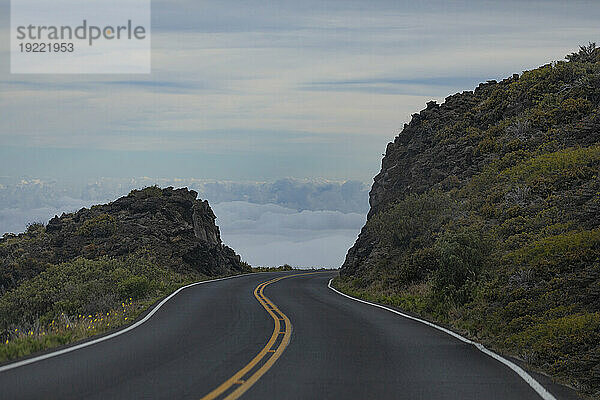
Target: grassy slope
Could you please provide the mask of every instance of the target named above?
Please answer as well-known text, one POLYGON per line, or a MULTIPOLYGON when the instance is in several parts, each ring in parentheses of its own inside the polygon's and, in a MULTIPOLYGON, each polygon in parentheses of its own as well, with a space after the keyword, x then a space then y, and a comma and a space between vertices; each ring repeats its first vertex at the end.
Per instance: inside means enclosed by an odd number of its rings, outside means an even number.
POLYGON ((499 351, 519 357, 532 367, 549 373, 588 395, 600 396, 600 134, 596 128, 580 141, 588 144, 569 145, 587 123, 597 117, 600 88, 600 54, 597 50, 591 57, 580 54, 570 62, 560 62, 527 72, 510 84, 496 86, 487 99, 474 105, 471 113, 497 116, 487 128, 471 126, 468 115, 449 128, 438 129, 435 140, 474 146, 476 154, 490 154, 490 162, 470 179, 447 190, 439 187, 401 196, 390 206, 370 217, 362 233, 375 240, 379 255, 371 259, 368 266, 337 279, 335 285, 347 293, 399 307, 449 325, 499 351), (519 115, 503 119, 505 104, 524 98, 532 100, 519 115))
POLYGON ((51 266, 35 277, 22 283, 17 287, 0 297, 0 362, 16 359, 38 351, 62 345, 109 331, 131 322, 159 299, 163 298, 185 284, 210 278, 198 273, 179 273, 155 264, 148 255, 138 254, 123 258, 102 257, 94 260, 80 258, 73 261, 51 266))

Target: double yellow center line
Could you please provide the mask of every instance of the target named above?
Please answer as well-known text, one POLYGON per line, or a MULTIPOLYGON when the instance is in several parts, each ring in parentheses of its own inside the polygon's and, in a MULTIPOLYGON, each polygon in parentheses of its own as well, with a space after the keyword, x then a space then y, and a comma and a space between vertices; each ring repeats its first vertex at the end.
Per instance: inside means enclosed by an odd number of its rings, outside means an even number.
POLYGON ((274 320, 274 329, 272 334, 266 345, 262 349, 250 362, 222 384, 208 394, 201 398, 201 400, 212 400, 216 399, 231 400, 237 399, 253 385, 263 375, 270 369, 283 352, 291 339, 292 326, 288 317, 278 309, 276 305, 263 294, 264 288, 283 279, 310 274, 312 273, 303 273, 280 277, 260 283, 254 290, 254 295, 259 302, 274 320))

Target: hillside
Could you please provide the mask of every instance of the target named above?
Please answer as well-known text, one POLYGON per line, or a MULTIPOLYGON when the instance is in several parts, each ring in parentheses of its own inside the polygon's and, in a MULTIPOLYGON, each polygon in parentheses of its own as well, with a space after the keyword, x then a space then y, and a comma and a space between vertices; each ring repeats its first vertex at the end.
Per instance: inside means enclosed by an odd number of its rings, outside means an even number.
POLYGON ((150 187, 142 190, 134 190, 128 195, 108 204, 95 206, 51 219, 47 225, 33 224, 21 235, 6 234, 0 241, 0 340, 0 360, 12 358, 102 332, 129 321, 157 299, 169 293, 183 284, 212 277, 247 272, 251 270, 233 250, 221 243, 219 229, 215 224, 215 217, 207 201, 196 200, 197 193, 184 189, 150 187))
POLYGON ((349 250, 336 285, 346 292, 399 307, 445 324, 503 353, 518 357, 533 368, 544 371, 588 395, 600 397, 600 50, 591 43, 567 58, 498 82, 490 81, 468 91, 448 97, 442 105, 431 102, 407 124, 393 142, 388 144, 380 173, 375 178, 371 193, 368 220, 354 246, 349 250))

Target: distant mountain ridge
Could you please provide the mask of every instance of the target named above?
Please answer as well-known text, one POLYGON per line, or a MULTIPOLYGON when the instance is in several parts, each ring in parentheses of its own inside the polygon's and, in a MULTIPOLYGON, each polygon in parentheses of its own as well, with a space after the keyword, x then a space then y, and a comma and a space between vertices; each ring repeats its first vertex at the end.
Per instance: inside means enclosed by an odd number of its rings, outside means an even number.
POLYGON ((484 82, 474 90, 447 97, 442 105, 431 102, 407 124, 393 142, 388 144, 380 173, 376 176, 371 190, 368 220, 354 246, 349 250, 337 286, 356 295, 395 305, 446 324, 501 351, 519 357, 533 367, 547 372, 587 394, 600 396, 600 49, 591 44, 561 60, 504 80, 484 82))

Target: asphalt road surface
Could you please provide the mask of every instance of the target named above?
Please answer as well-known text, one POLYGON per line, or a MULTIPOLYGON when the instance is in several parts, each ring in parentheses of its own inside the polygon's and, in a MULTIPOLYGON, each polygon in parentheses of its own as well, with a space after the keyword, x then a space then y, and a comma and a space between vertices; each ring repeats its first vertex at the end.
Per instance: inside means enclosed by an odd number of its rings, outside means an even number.
MULTIPOLYGON (((412 399, 499 399, 540 400, 540 396, 515 372, 472 346, 435 329, 384 310, 343 297, 326 286, 334 271, 293 276, 296 272, 255 274, 197 285, 183 290, 166 302, 146 321, 137 327, 109 339, 63 354, 9 369, 0 367, 0 399, 237 399, 412 399)), ((573 398, 571 392, 540 380, 558 399, 573 398)))

